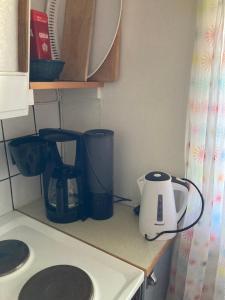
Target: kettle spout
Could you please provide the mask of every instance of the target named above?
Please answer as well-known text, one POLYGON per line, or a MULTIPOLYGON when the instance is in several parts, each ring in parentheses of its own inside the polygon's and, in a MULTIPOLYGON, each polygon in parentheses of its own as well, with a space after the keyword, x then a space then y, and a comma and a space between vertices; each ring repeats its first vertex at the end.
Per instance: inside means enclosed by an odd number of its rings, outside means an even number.
POLYGON ((145 175, 141 176, 141 177, 137 179, 137 183, 141 194, 142 195, 143 190, 145 182, 145 175))

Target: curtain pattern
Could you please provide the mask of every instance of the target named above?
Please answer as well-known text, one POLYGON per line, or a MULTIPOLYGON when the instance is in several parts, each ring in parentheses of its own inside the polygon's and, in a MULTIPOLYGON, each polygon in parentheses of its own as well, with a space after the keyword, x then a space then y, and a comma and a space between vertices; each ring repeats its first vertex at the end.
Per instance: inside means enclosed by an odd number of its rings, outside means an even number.
MULTIPOLYGON (((225 181, 225 61, 224 36, 225 0, 199 0, 198 4, 197 27, 195 46, 193 58, 189 102, 187 118, 186 155, 186 176, 195 182, 203 193, 205 200, 205 210, 203 216, 198 225, 191 229, 181 234, 176 242, 173 255, 169 288, 168 289, 167 300, 225 300, 225 181)), ((190 224, 199 213, 200 207, 200 199, 192 189, 188 207, 183 226, 190 224)))

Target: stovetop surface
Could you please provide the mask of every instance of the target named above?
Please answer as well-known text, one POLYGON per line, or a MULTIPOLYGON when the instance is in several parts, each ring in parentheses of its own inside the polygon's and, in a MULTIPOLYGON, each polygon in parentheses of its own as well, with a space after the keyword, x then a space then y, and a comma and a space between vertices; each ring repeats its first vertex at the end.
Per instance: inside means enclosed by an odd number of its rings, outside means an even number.
POLYGON ((48 226, 32 219, 17 212, 13 212, 0 218, 0 241, 10 239, 16 239, 21 241, 28 245, 30 253, 28 260, 21 268, 10 274, 0 278, 0 300, 18 300, 19 295, 24 285, 36 274, 44 269, 58 265, 62 265, 73 266, 82 269, 87 274, 91 281, 93 286, 93 300, 119 300, 130 299, 134 294, 143 281, 144 277, 144 272, 103 252, 96 249, 48 226))

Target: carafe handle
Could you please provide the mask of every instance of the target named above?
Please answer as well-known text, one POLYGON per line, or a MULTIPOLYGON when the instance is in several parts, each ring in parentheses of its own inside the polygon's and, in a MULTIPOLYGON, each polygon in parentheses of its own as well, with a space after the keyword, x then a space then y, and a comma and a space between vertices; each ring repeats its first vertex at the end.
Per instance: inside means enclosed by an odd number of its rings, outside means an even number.
POLYGON ((181 208, 177 213, 177 221, 179 222, 185 213, 187 206, 188 196, 189 188, 189 184, 185 181, 179 178, 173 177, 172 175, 172 185, 174 190, 181 191, 183 194, 184 192, 184 199, 183 204, 181 208))

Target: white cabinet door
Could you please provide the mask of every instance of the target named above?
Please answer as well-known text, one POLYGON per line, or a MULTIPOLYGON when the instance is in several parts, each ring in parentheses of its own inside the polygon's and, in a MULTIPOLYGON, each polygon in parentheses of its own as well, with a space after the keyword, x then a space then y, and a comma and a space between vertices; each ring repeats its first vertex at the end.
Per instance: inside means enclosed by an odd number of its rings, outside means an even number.
MULTIPOLYGON (((29 77, 28 70, 25 72, 20 72, 19 61, 19 47, 21 46, 18 41, 20 36, 18 35, 19 29, 19 10, 21 13, 21 5, 24 5, 24 8, 29 16, 29 0, 0 0, 0 119, 22 116, 28 114, 28 108, 29 104, 33 104, 33 100, 31 96, 31 92, 29 90, 29 77)), ((29 41, 29 28, 25 33, 27 36, 26 40, 29 41)), ((26 23, 29 24, 29 17, 26 23)), ((29 43, 27 43, 27 47, 29 47, 29 43)), ((24 13, 24 19, 26 15, 24 13)), ((27 62, 29 59, 27 56, 27 62)))
POLYGON ((0 119, 4 119, 14 117, 16 117, 28 114, 28 107, 29 91, 27 85, 27 78, 26 74, 16 75, 5 75, 7 74, 1 75, 0 73, 0 119))
POLYGON ((19 72, 18 61, 18 0, 0 0, 0 72, 19 72))

